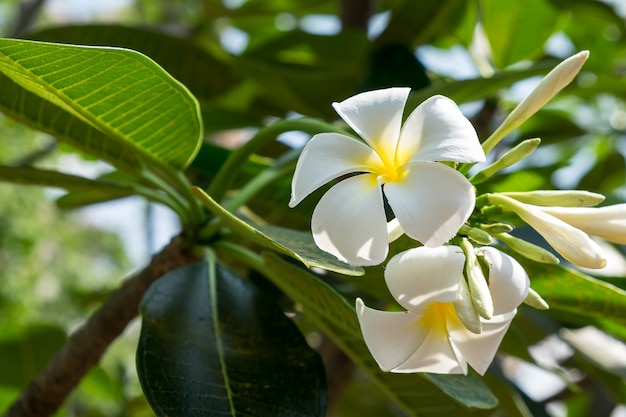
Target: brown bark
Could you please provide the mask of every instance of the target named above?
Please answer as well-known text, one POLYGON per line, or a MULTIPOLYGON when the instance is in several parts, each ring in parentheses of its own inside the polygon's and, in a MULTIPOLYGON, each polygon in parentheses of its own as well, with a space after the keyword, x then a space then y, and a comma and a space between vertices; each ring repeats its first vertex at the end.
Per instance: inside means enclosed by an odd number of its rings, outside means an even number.
POLYGON ((4 417, 45 417, 53 414, 89 370, 96 364, 109 345, 121 334, 127 325, 138 313, 138 307, 144 293, 155 280, 172 270, 199 259, 193 248, 180 236, 174 238, 162 251, 154 256, 148 266, 127 280, 90 318, 87 322, 70 337, 67 343, 51 360, 15 403, 7 411, 4 417))

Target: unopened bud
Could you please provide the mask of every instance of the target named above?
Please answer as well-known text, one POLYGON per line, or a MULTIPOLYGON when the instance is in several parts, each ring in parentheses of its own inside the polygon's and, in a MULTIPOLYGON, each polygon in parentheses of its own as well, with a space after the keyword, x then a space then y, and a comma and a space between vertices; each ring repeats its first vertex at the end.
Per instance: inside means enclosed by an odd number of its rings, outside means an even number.
POLYGON ((469 226, 463 225, 459 231, 460 233, 465 235, 471 240, 481 245, 490 245, 493 241, 491 235, 487 232, 483 230, 469 226))
POLYGON ((589 51, 582 51, 564 60, 545 76, 537 86, 526 98, 521 101, 496 130, 483 144, 483 148, 486 154, 503 138, 509 133, 518 127, 540 109, 549 101, 561 90, 570 83, 579 72, 589 55, 589 51))
POLYGON ((493 314, 493 302, 486 278, 483 273, 477 257, 471 244, 467 239, 463 239, 460 246, 463 250, 466 257, 466 262, 465 269, 470 293, 473 304, 476 310, 481 317, 488 320, 492 318, 493 314))
POLYGON ((534 138, 525 140, 504 154, 502 157, 473 176, 469 181, 473 184, 480 184, 501 170, 506 168, 514 164, 528 156, 538 147, 541 141, 539 138, 534 138))
POLYGON ((512 231, 514 227, 510 225, 505 223, 494 223, 492 224, 481 224, 481 228, 491 234, 497 234, 508 233, 512 231))
POLYGON ((482 331, 482 327, 480 318, 474 306, 466 280, 461 278, 454 303, 455 310, 460 320, 467 329, 476 334, 480 334, 482 331))
POLYGON ((502 194, 524 203, 532 204, 540 206, 578 207, 590 206, 594 206, 604 201, 605 197, 600 194, 582 190, 536 190, 538 191, 520 192, 503 192, 502 194))
POLYGON ((527 296, 524 303, 536 309, 541 310, 548 310, 549 306, 545 300, 535 291, 531 288, 530 288, 527 296))
POLYGON ((549 264, 558 264, 560 261, 556 256, 547 250, 524 240, 513 236, 507 233, 501 233, 494 236, 510 247, 512 250, 529 259, 537 262, 549 264))

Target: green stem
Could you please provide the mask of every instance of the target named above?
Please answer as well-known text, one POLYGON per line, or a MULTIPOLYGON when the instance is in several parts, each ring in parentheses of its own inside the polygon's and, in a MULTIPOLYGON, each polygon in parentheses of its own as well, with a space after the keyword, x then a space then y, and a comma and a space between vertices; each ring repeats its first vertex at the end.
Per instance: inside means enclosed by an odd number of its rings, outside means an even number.
POLYGON ((172 187, 171 182, 175 175, 166 177, 168 180, 157 174, 148 168, 142 171, 142 178, 149 182, 151 185, 160 190, 170 197, 171 204, 168 205, 179 215, 183 224, 187 227, 191 226, 193 222, 190 216, 190 206, 191 202, 182 197, 177 188, 172 187))
POLYGON ((323 121, 319 120, 304 118, 298 119, 285 119, 263 128, 258 131, 255 136, 238 149, 231 154, 217 173, 208 190, 208 194, 212 196, 216 201, 220 201, 224 196, 241 168, 251 155, 267 143, 274 140, 280 134, 289 131, 303 131, 312 134, 329 131, 341 133, 342 131, 336 127, 323 121))
POLYGON ((283 164, 278 167, 272 167, 265 170, 254 178, 240 190, 237 193, 234 197, 224 204, 225 209, 232 213, 234 212, 248 201, 269 184, 286 175, 294 170, 294 163, 290 163, 286 164, 283 164))
POLYGON ((271 274, 262 257, 258 253, 234 243, 222 240, 214 243, 211 247, 218 253, 226 253, 237 261, 249 267, 266 276, 271 274))

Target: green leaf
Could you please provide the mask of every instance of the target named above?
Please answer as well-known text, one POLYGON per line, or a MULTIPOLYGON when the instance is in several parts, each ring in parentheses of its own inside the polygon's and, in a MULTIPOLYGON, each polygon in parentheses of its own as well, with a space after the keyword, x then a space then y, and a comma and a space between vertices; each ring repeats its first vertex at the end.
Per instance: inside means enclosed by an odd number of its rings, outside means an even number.
POLYGON ((118 197, 130 195, 133 192, 131 188, 118 184, 101 180, 95 180, 50 170, 46 170, 29 167, 14 167, 0 166, 0 181, 8 182, 25 185, 31 185, 60 188, 67 190, 78 191, 85 191, 92 190, 100 192, 107 195, 113 195, 118 197))
POLYGON ((50 133, 92 155, 128 169, 139 170, 138 161, 147 161, 157 166, 166 165, 178 169, 186 167, 196 155, 202 136, 202 129, 198 104, 188 90, 147 57, 134 51, 112 48, 85 47, 8 39, 0 39, 0 86, 3 90, 0 100, 0 110, 34 127, 50 133))
POLYGON ((346 275, 363 275, 363 268, 352 266, 339 260, 334 256, 320 250, 314 242, 311 233, 303 232, 270 225, 258 225, 247 222, 235 216, 226 210, 201 189, 194 187, 193 191, 202 201, 206 208, 221 219, 226 226, 239 235, 266 248, 284 253, 300 261, 307 267, 318 267, 346 275))
POLYGON ((497 404, 497 400, 491 393, 481 379, 474 375, 466 377, 461 375, 427 376, 420 374, 395 374, 382 372, 368 351, 362 338, 354 309, 345 299, 326 284, 308 272, 282 260, 275 255, 269 254, 264 257, 266 267, 265 272, 270 280, 295 302, 302 305, 305 312, 311 315, 313 319, 353 361, 367 371, 383 392, 394 401, 410 416, 458 416, 469 415, 469 411, 466 407, 485 409, 494 408, 497 404))
POLYGON ((397 2, 398 6, 392 8, 390 23, 377 41, 380 44, 391 43, 412 45, 413 46, 427 43, 436 37, 451 33, 464 14, 467 2, 460 0, 446 0, 431 2, 405 0, 397 2))
POLYGON ((543 52, 545 43, 555 30, 561 14, 559 10, 554 7, 546 0, 521 0, 513 2, 505 2, 497 0, 480 0, 482 22, 485 32, 490 44, 495 63, 498 67, 503 68, 525 59, 537 59, 543 52))
POLYGON ((476 100, 482 100, 491 95, 496 95, 501 89, 510 87, 515 82, 535 76, 547 74, 559 61, 553 60, 546 60, 537 63, 530 67, 519 70, 509 70, 498 72, 489 78, 481 78, 457 81, 446 83, 435 84, 431 86, 411 93, 407 102, 405 113, 413 109, 422 102, 433 95, 440 94, 444 95, 452 99, 457 103, 464 103, 476 100))
POLYGON ((168 273, 153 284, 143 298, 140 308, 143 320, 137 355, 137 364, 140 380, 146 397, 158 416, 200 416, 215 415, 240 416, 323 416, 325 411, 326 393, 324 369, 320 358, 306 343, 298 329, 284 314, 274 301, 250 283, 212 259, 188 265, 168 273))
POLYGON ((520 258, 519 260, 524 267, 530 278, 532 287, 548 302, 551 311, 574 314, 589 319, 596 319, 611 320, 622 325, 626 323, 626 291, 578 271, 558 265, 540 264, 520 258))
POLYGON ((78 25, 49 28, 29 34, 28 39, 73 44, 111 46, 126 48, 140 52, 148 56, 164 68, 168 73, 181 82, 199 99, 210 100, 226 92, 237 82, 238 78, 228 66, 213 56, 206 50, 195 44, 191 40, 173 36, 150 29, 127 27, 119 25, 109 25, 96 24, 92 25, 78 25))
POLYGON ((3 330, 0 335, 0 373, 0 385, 24 388, 44 367, 52 357, 64 344, 66 340, 66 334, 62 329, 48 325, 31 325, 13 328, 3 325, 3 330))

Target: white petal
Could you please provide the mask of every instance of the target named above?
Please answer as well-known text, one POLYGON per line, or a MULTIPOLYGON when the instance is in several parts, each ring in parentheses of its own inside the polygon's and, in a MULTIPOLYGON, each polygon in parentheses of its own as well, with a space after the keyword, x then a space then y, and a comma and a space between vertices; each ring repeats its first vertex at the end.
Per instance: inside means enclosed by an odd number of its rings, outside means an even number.
POLYGON ((379 153, 384 160, 393 160, 400 132, 404 107, 410 91, 410 88, 389 88, 365 92, 349 98, 339 103, 333 103, 334 108, 344 121, 379 153))
POLYGON ((408 236, 419 241, 425 245, 433 247, 441 245, 455 236, 459 229, 469 217, 475 207, 475 194, 473 186, 464 176, 457 171, 440 163, 428 162, 415 162, 405 166, 406 176, 399 181, 386 183, 384 189, 385 194, 394 213, 405 232, 408 236))
POLYGON ((530 282, 528 276, 523 268, 515 259, 500 251, 492 247, 481 247, 476 250, 476 254, 484 257, 490 266, 489 279, 489 287, 492 297, 494 309, 494 315, 499 315, 513 311, 524 301, 528 294, 530 286, 530 282))
POLYGON ((413 328, 413 332, 418 333, 423 340, 414 354, 401 364, 392 369, 391 372, 402 373, 427 372, 442 374, 467 374, 467 364, 457 347, 453 345, 447 335, 432 327, 422 326, 418 321, 418 325, 413 328))
POLYGON ((411 161, 443 161, 466 162, 485 162, 485 155, 473 126, 453 101, 443 96, 433 96, 419 105, 408 117, 401 131, 397 154, 397 162, 401 164, 411 161))
POLYGON ((323 250, 334 255, 339 259, 353 265, 377 265, 384 261, 387 255, 388 247, 387 225, 381 188, 378 184, 375 176, 370 174, 362 174, 341 181, 329 189, 322 197, 313 212, 311 224, 314 239, 317 245, 323 250))
POLYGON ((385 270, 385 279, 390 292, 403 308, 421 314, 427 306, 434 302, 451 302, 455 300, 459 282, 462 277, 465 261, 465 257, 461 249, 456 246, 442 246, 437 248, 423 247, 413 248, 396 255, 389 261, 385 270))
POLYGON ((592 207, 539 207, 539 209, 589 234, 600 237, 614 243, 622 244, 626 244, 626 203, 596 208, 592 207))
POLYGON ((292 191, 289 206, 294 207, 313 191, 333 179, 349 173, 369 171, 367 167, 368 162, 379 161, 378 155, 365 144, 354 139, 337 133, 322 133, 314 136, 304 147, 297 163, 292 182, 292 191))
POLYGON ((356 299, 356 306, 357 315, 365 342, 372 355, 382 370, 389 371, 395 368, 407 360, 419 347, 425 335, 415 331, 415 324, 418 316, 410 312, 391 312, 375 310, 365 306, 361 299, 356 299))
POLYGON ((499 346, 516 312, 515 311, 502 315, 494 316, 491 320, 482 320, 482 332, 479 334, 475 334, 467 330, 460 322, 452 323, 449 328, 452 344, 457 347, 463 357, 478 374, 483 375, 486 371, 496 355, 499 346))

